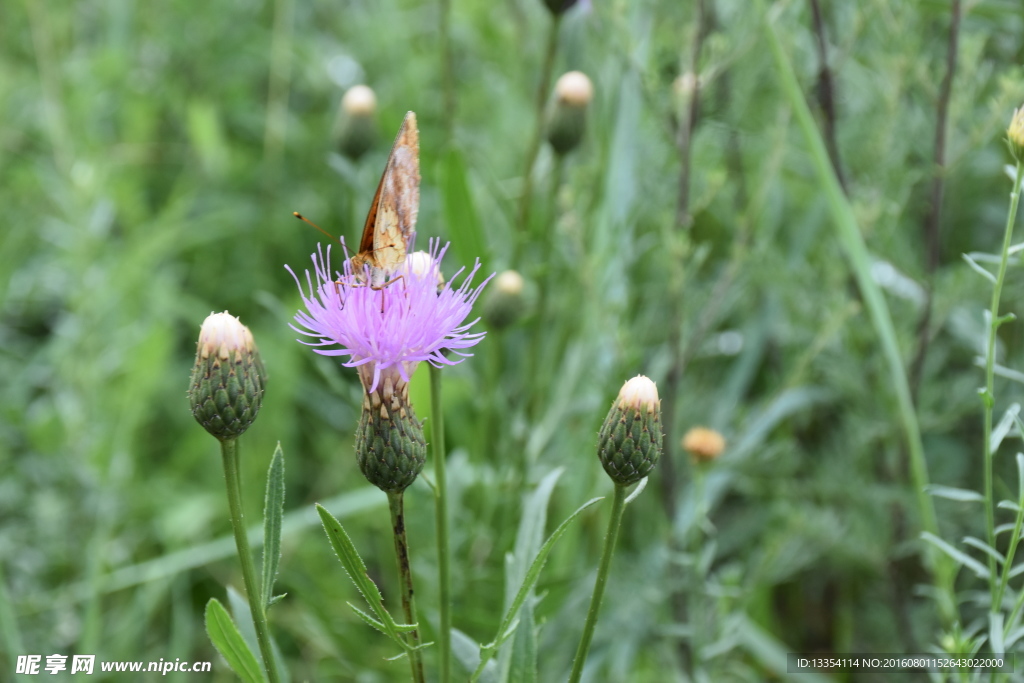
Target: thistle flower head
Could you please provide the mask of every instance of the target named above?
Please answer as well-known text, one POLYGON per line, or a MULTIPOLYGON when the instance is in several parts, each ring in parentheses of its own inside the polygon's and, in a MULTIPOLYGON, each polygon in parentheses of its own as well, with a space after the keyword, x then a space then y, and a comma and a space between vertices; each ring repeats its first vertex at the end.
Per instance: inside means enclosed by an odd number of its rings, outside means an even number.
POLYGON ((1019 163, 1024 162, 1024 105, 1014 111, 1011 121, 1007 130, 1007 141, 1012 157, 1019 163))
POLYGON ((694 427, 687 431, 682 440, 682 446, 693 458, 697 463, 707 463, 716 459, 725 450, 725 439, 718 431, 703 427, 694 427))
POLYGON ((209 315, 202 325, 197 346, 197 352, 188 394, 194 418, 211 434, 221 440, 237 438, 252 424, 261 406, 266 372, 251 333, 239 320, 225 311, 209 315))
POLYGON ((492 275, 473 289, 471 283, 479 268, 478 262, 456 290, 452 285, 463 271, 458 271, 439 291, 440 263, 447 249, 432 240, 429 255, 433 263, 425 268, 408 264, 382 288, 378 289, 359 283, 348 259, 341 274, 333 274, 330 263, 330 247, 313 255, 313 275, 306 271, 305 287, 290 269, 299 286, 305 308, 296 314, 293 329, 314 341, 303 341, 323 356, 348 356, 342 364, 348 367, 367 366, 359 372, 368 393, 377 390, 384 371, 394 371, 406 383, 419 361, 427 361, 437 367, 456 364, 471 354, 460 352, 479 343, 485 333, 469 333, 470 329, 480 318, 465 323, 473 304, 492 275), (452 359, 445 356, 447 350, 461 357, 452 359))
POLYGON ((635 483, 650 473, 659 458, 662 450, 661 411, 656 385, 647 377, 638 375, 625 383, 614 402, 599 433, 598 446, 598 455, 606 472, 616 484, 624 486, 635 483))

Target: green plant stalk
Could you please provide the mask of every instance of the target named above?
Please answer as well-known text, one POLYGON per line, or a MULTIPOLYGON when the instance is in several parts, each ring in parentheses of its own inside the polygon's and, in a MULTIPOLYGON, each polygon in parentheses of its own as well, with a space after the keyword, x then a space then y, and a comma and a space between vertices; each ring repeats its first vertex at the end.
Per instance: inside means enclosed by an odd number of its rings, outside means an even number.
POLYGON ((441 402, 441 369, 430 365, 431 437, 431 455, 434 461, 435 483, 435 520, 438 558, 440 610, 440 631, 438 640, 440 675, 439 680, 443 683, 450 681, 451 639, 451 603, 447 499, 446 472, 443 413, 441 402))
MULTIPOLYGON (((995 345, 997 332, 1002 322, 999 317, 999 307, 1002 289, 1008 265, 1009 254, 1019 201, 1022 164, 1017 162, 1014 183, 1004 235, 1000 261, 991 298, 985 369, 986 386, 982 396, 984 411, 983 452, 984 472, 984 491, 986 515, 986 539, 989 546, 995 548, 994 502, 991 442, 994 402, 994 383, 995 345)), ((997 612, 1010 563, 1009 557, 1004 567, 1004 579, 997 584, 998 576, 995 558, 990 554, 986 553, 988 560, 990 591, 992 599, 991 610, 997 612)))
MULTIPOLYGON (((401 600, 406 624, 418 624, 415 603, 404 516, 403 492, 387 492, 391 516, 397 564, 401 588, 401 600)), ((412 649, 408 652, 413 682, 418 683, 425 683, 425 679, 421 651, 417 648, 420 644, 419 629, 408 632, 408 640, 412 649)))
POLYGON ((615 484, 612 509, 607 532, 590 605, 580 642, 574 659, 572 671, 569 679, 570 683, 579 683, 596 624, 618 535, 625 504, 626 492, 626 487, 615 484))
POLYGON ((516 264, 518 262, 523 244, 529 237, 528 223, 532 194, 532 171, 541 146, 545 107, 551 85, 561 19, 561 15, 554 15, 550 26, 544 60, 542 64, 541 77, 536 95, 535 110, 535 126, 526 157, 523 179, 523 186, 519 214, 519 222, 520 234, 517 243, 516 264))
MULTIPOLYGON (((1024 491, 1022 491, 1018 500, 1018 509, 1012 535, 1007 552, 999 585, 997 594, 993 602, 995 609, 999 609, 1004 592, 1008 584, 1010 571, 1013 565, 1013 561, 1019 541, 1022 528, 1024 525, 1024 491)), ((1014 613, 1007 624, 1012 624, 1021 603, 1019 601, 1015 608, 1014 613)), ((1024 599, 1024 590, 1021 593, 1021 599, 1024 599)))
POLYGON ((246 594, 255 628, 257 640, 269 683, 279 683, 278 673, 274 661, 265 609, 265 597, 260 595, 260 585, 257 581, 256 574, 245 526, 241 494, 237 439, 221 440, 221 448, 231 521, 242 571, 246 594))
MULTIPOLYGON (((929 476, 917 418, 892 318, 882 292, 872 276, 869 255, 851 207, 840 186, 823 141, 786 55, 763 3, 759 1, 759 8, 764 18, 764 30, 776 64, 779 80, 805 138, 817 174, 824 190, 840 241, 848 259, 879 339, 888 366, 909 453, 911 477, 922 527, 926 531, 938 536, 938 524, 933 501, 927 492, 929 476)), ((951 560, 941 550, 928 545, 926 552, 936 582, 939 611, 944 624, 949 627, 957 621, 957 612, 951 560)))

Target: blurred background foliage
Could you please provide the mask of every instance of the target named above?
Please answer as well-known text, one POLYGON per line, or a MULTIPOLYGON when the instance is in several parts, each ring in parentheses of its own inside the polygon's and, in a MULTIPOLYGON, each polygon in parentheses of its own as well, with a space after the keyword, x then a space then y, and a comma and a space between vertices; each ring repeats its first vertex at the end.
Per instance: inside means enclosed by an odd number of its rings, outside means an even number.
MULTIPOLYGON (((344 605, 357 599, 312 515, 312 503, 324 500, 342 519, 388 597, 395 581, 385 497, 361 479, 351 449, 361 390, 355 374, 297 344, 288 324, 300 301, 285 263, 302 272, 320 236, 289 216, 297 209, 334 234, 356 239, 396 128, 407 109, 419 114, 423 179, 419 237, 453 239, 445 272, 481 259, 484 273, 516 267, 526 278, 527 315, 507 328, 490 327, 474 358, 444 373, 450 466, 456 626, 478 643, 493 638, 525 496, 554 468, 565 467, 548 509, 548 530, 584 501, 612 489, 594 456, 597 429, 622 381, 640 372, 658 381, 666 411, 666 453, 646 492, 629 507, 587 673, 592 681, 759 680, 783 677, 785 652, 914 652, 932 646, 938 626, 932 603, 923 596, 918 526, 888 371, 833 231, 819 186, 774 75, 757 10, 741 0, 582 1, 559 24, 553 74, 578 68, 595 88, 582 144, 560 162, 544 144, 534 166, 528 225, 519 224, 524 165, 537 124, 536 100, 552 18, 540 0, 452 0, 447 31, 441 31, 444 2, 274 2, 10 2, 0 7, 0 198, 4 207, 0 262, 0 668, 12 672, 16 653, 95 653, 103 660, 216 659, 214 681, 232 680, 203 633, 202 606, 241 581, 232 545, 216 444, 191 420, 185 395, 199 324, 210 311, 230 310, 252 329, 271 375, 263 411, 241 443, 246 507, 257 520, 266 468, 277 440, 286 452, 288 519, 278 588, 289 596, 271 611, 271 625, 294 681, 391 681, 406 676, 384 641, 344 605), (345 89, 362 82, 377 91, 377 140, 357 162, 337 153, 338 106, 345 89), (700 475, 678 444, 684 430, 699 423, 716 428, 729 440, 725 454, 700 475)), ((914 383, 933 482, 980 489, 980 353, 988 288, 959 258, 964 251, 997 249, 1009 187, 1002 136, 1011 111, 1023 99, 1024 21, 1013 0, 963 3, 944 166, 936 170, 934 139, 954 3, 904 0, 822 4, 818 30, 811 1, 775 5, 771 14, 824 131, 834 126, 836 161, 889 300, 908 367, 927 349, 914 383), (923 233, 934 174, 946 182, 936 238, 923 233), (835 116, 828 115, 821 69, 830 74, 835 116)), ((540 681, 565 678, 581 628, 608 512, 605 504, 588 511, 560 542, 542 576, 534 609, 540 681)), ((421 481, 406 496, 421 614, 436 624, 432 500, 421 481)), ((954 540, 983 526, 978 509, 938 500, 943 535, 954 540)), ((1021 324, 1002 329, 1000 364, 1021 368, 1021 324)), ((1004 297, 1011 311, 1024 293, 1024 280, 1012 269, 1004 297)), ((1001 379, 996 415, 1021 394, 1019 385, 1001 379)), ((1012 489, 1015 474, 997 458, 997 497, 1012 489)), ((417 404, 426 412, 426 381, 418 375, 417 404)))

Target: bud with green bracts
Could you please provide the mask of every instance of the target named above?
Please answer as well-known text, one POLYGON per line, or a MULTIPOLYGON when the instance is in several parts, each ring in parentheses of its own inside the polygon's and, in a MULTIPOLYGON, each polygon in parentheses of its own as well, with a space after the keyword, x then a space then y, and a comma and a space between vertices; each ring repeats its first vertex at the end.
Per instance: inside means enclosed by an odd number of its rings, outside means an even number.
POLYGON ((262 402, 266 373, 251 332, 236 318, 225 312, 209 315, 202 326, 197 347, 197 353, 188 393, 193 416, 210 434, 223 441, 236 438, 246 431, 256 418, 262 402))
POLYGON ((525 312, 526 304, 524 292, 524 279, 516 270, 505 270, 495 278, 494 284, 486 296, 483 309, 483 316, 489 327, 498 330, 504 329, 518 321, 525 312))
MULTIPOLYGON (((415 415, 408 396, 408 384, 395 372, 382 371, 377 388, 371 393, 365 393, 361 417, 356 432, 356 454, 360 469, 369 482, 387 493, 401 493, 416 480, 425 463, 426 445, 422 427, 415 415)), ((360 367, 360 376, 364 376, 366 365, 360 367)))
POLYGON ((1024 163, 1024 106, 1015 110, 1007 130, 1007 143, 1011 154, 1015 161, 1019 163, 1024 163))
POLYGON ((627 486, 637 482, 649 474, 657 462, 662 451, 661 411, 656 385, 649 378, 638 375, 625 383, 615 401, 599 433, 598 446, 598 455, 606 472, 617 485, 627 486))
POLYGON ((364 85, 356 85, 349 89, 343 97, 339 113, 337 140, 339 152, 357 162, 377 141, 377 128, 375 120, 376 97, 372 89, 364 85))
POLYGON ((555 103, 548 118, 546 128, 546 139, 558 155, 564 155, 576 148, 581 141, 584 133, 588 106, 593 97, 593 87, 589 78, 580 71, 572 71, 560 76, 555 87, 555 103))

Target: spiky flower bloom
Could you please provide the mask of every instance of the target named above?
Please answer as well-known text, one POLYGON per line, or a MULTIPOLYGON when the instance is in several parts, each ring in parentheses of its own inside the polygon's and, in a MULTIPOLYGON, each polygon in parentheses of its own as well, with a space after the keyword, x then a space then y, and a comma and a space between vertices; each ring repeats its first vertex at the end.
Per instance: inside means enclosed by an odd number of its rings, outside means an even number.
POLYGON ((357 432, 357 457, 362 471, 370 482, 388 492, 399 492, 412 483, 424 464, 425 446, 422 430, 408 397, 408 382, 420 360, 438 367, 457 364, 470 354, 460 351, 478 344, 485 334, 468 332, 478 319, 465 322, 489 277, 473 289, 471 284, 480 264, 476 264, 456 290, 451 284, 463 271, 444 284, 439 265, 447 249, 432 241, 430 251, 410 254, 402 271, 380 290, 364 285, 356 277, 349 260, 336 278, 330 266, 330 249, 313 254, 314 276, 307 270, 305 288, 296 276, 305 308, 296 314, 294 330, 317 341, 303 341, 323 356, 348 356, 343 365, 357 368, 365 390, 363 412, 357 432), (446 351, 460 357, 447 358, 446 351))
POLYGON ((371 148, 377 139, 377 131, 374 118, 377 102, 375 92, 367 85, 355 85, 345 92, 341 102, 337 130, 338 147, 342 154, 356 161, 371 148))
POLYGON ((618 484, 624 486, 635 483, 650 473, 659 458, 662 448, 660 401, 655 383, 645 376, 639 375, 624 383, 599 433, 598 454, 606 473, 618 484))
POLYGON ((718 431, 703 427, 694 427, 687 431, 683 438, 682 443, 683 449, 690 453, 696 463, 707 463, 716 459, 725 450, 725 439, 718 431))
POLYGON ((1024 163, 1024 105, 1014 111, 1010 124, 1007 130, 1007 141, 1012 157, 1019 163, 1024 163))
POLYGON ((261 406, 266 373, 251 332, 236 318, 225 311, 209 315, 202 325, 197 346, 197 353, 188 393, 194 418, 211 434, 221 440, 237 438, 252 424, 261 406))
POLYGON ((593 98, 593 85, 589 78, 581 71, 571 71, 562 75, 555 84, 555 102, 547 121, 546 137, 557 154, 563 155, 576 148, 582 139, 585 127, 587 107, 593 98))

